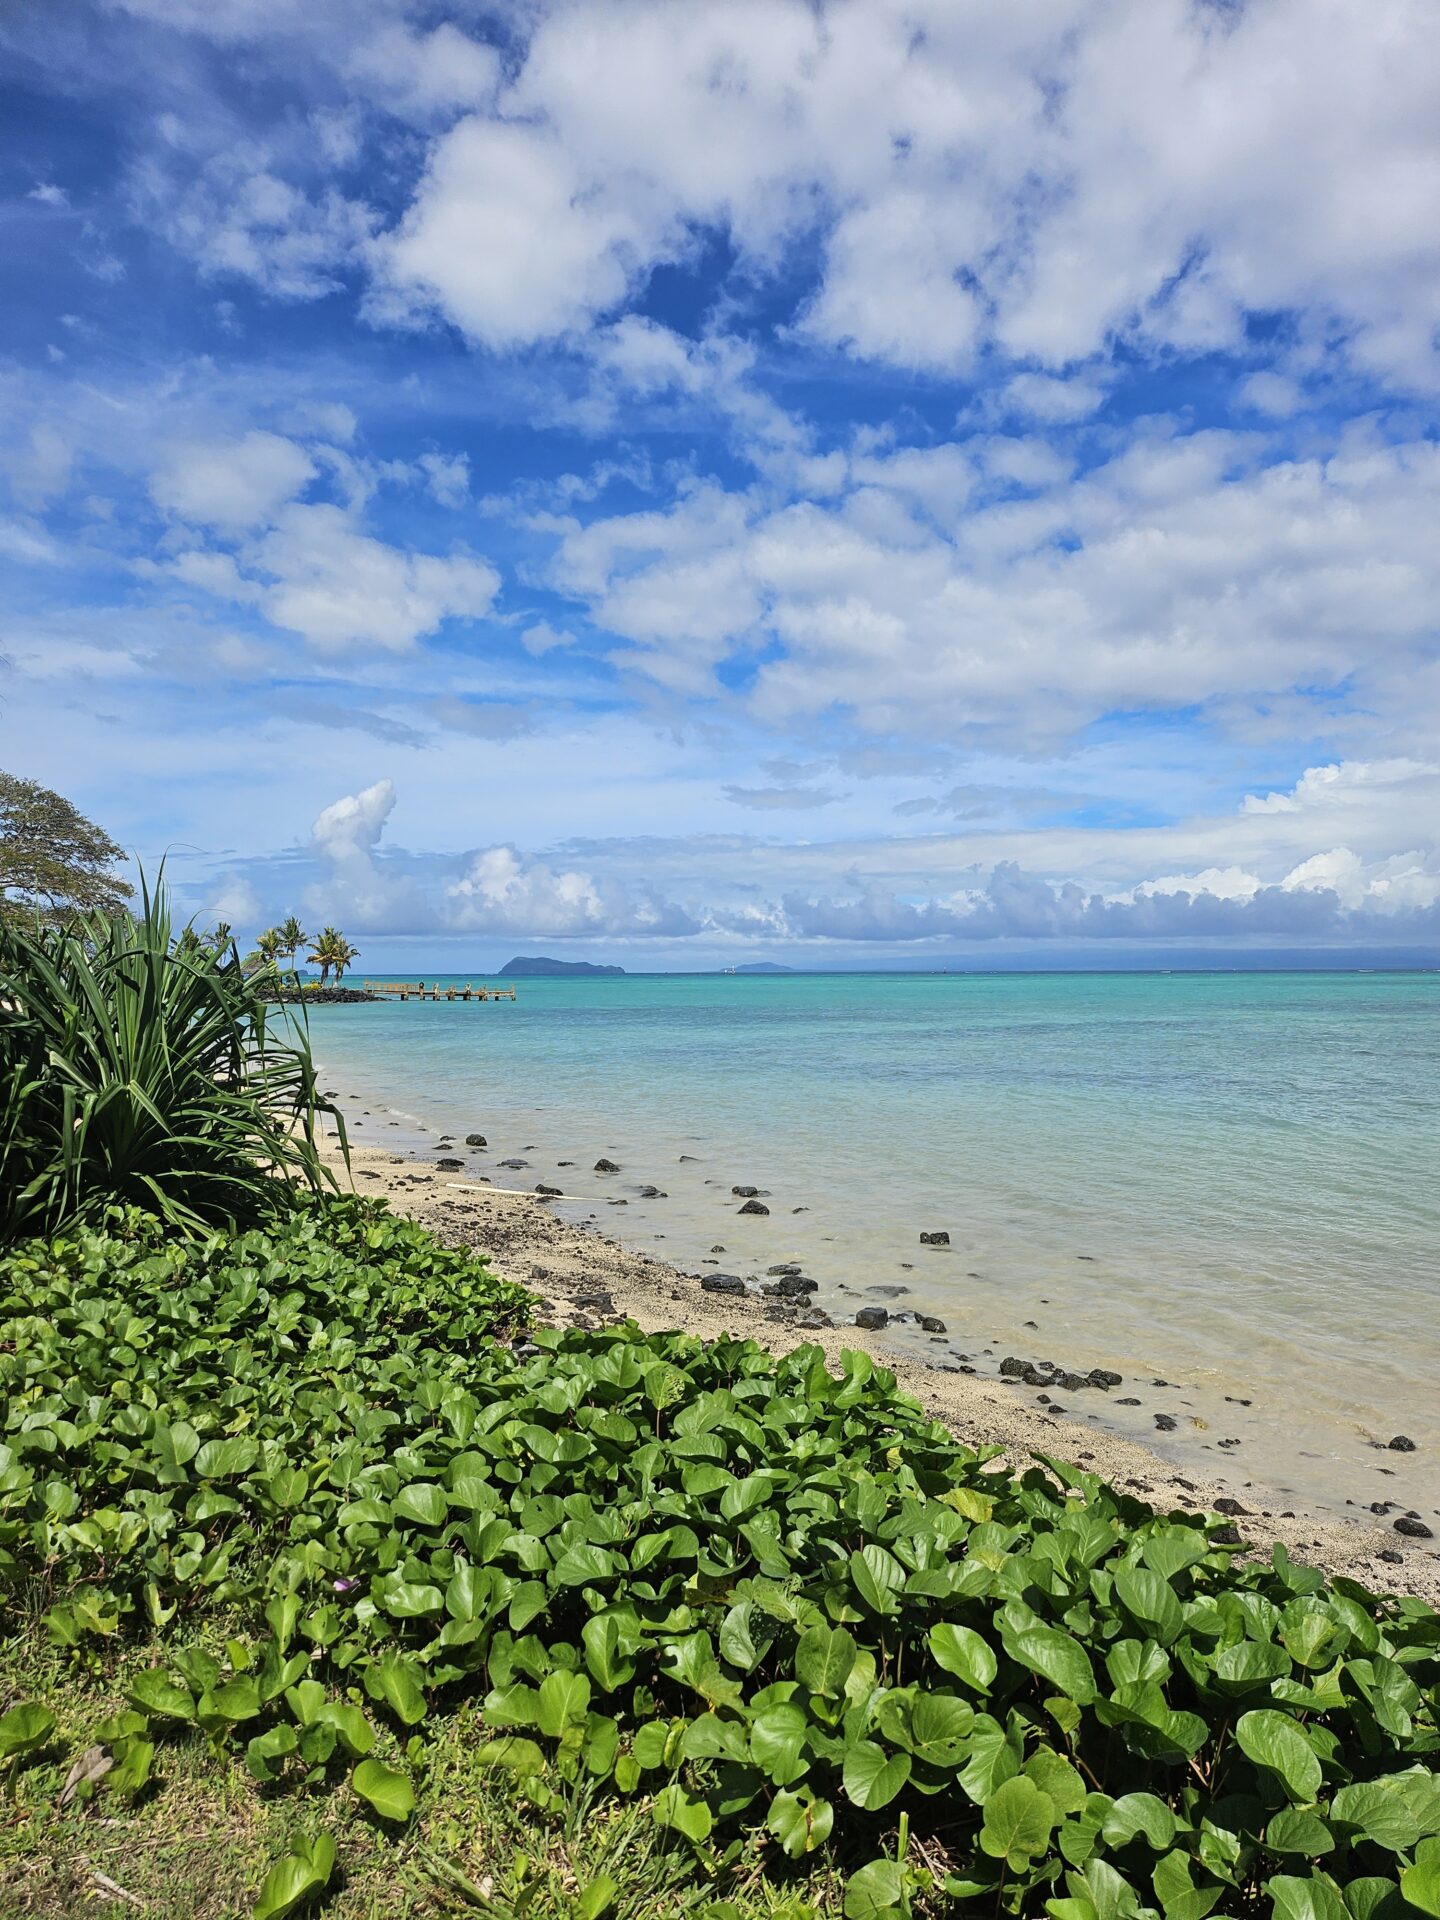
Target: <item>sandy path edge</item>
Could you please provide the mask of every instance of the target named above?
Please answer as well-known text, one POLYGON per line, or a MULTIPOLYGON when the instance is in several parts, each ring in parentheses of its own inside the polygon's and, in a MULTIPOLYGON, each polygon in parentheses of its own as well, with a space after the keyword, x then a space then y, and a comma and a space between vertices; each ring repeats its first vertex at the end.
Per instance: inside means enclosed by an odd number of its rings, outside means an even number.
POLYGON ((1440 1604, 1440 1553, 1428 1542, 1408 1542, 1384 1525, 1342 1521, 1304 1510, 1278 1511, 1265 1491, 1177 1467, 1142 1445, 1084 1422, 1055 1417, 990 1378, 938 1371, 894 1350, 884 1334, 851 1326, 810 1330, 755 1297, 704 1294, 696 1276, 555 1216, 542 1198, 437 1170, 429 1157, 408 1158, 379 1148, 351 1145, 349 1173, 333 1143, 324 1149, 342 1187, 380 1197, 448 1242, 482 1252, 501 1275, 528 1287, 545 1303, 537 1318, 556 1326, 593 1326, 628 1317, 646 1331, 683 1330, 707 1339, 725 1333, 748 1337, 778 1354, 812 1341, 835 1363, 842 1350, 861 1348, 894 1373, 905 1391, 970 1445, 1001 1445, 1010 1464, 1023 1466, 1037 1451, 1078 1463, 1161 1509, 1210 1510, 1219 1497, 1240 1501, 1235 1524, 1262 1555, 1278 1539, 1298 1561, 1351 1577, 1374 1591, 1415 1595, 1440 1604), (1383 1552, 1402 1554, 1399 1564, 1379 1558, 1383 1552))

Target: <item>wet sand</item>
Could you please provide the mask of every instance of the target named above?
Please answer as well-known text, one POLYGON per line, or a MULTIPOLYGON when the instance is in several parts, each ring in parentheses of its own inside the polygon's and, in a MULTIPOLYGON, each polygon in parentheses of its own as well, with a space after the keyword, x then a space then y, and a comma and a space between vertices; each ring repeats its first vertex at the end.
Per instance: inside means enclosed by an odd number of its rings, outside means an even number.
MULTIPOLYGON (((558 1327, 595 1327, 630 1318, 647 1331, 682 1329, 704 1338, 727 1334, 750 1338, 778 1353, 814 1341, 834 1362, 844 1349, 862 1348, 895 1373, 904 1390, 969 1444, 1002 1446, 1009 1463, 1021 1467, 1037 1452, 1079 1463, 1160 1509, 1216 1510, 1231 1516, 1242 1537, 1263 1555, 1280 1540, 1297 1560, 1347 1575, 1375 1591, 1415 1594, 1440 1603, 1440 1540, 1409 1540, 1393 1530, 1392 1517, 1340 1519, 1273 1493, 1237 1458, 1229 1478, 1177 1465, 1136 1441, 1102 1427, 1098 1413, 1087 1419, 1070 1418, 1038 1400, 1036 1386, 995 1378, 998 1360, 986 1356, 989 1375, 958 1370, 967 1364, 937 1337, 934 1362, 916 1356, 914 1325, 878 1329, 812 1323, 829 1318, 805 1301, 702 1290, 703 1267, 691 1273, 611 1238, 594 1223, 557 1217, 566 1200, 499 1187, 465 1172, 437 1168, 436 1159, 462 1155, 441 1145, 413 1157, 353 1141, 348 1177, 337 1151, 329 1150, 340 1180, 361 1193, 382 1196, 452 1244, 469 1245, 485 1255, 498 1272, 538 1294, 541 1320, 558 1327)), ((719 1259, 721 1272, 747 1266, 745 1259, 719 1259)))

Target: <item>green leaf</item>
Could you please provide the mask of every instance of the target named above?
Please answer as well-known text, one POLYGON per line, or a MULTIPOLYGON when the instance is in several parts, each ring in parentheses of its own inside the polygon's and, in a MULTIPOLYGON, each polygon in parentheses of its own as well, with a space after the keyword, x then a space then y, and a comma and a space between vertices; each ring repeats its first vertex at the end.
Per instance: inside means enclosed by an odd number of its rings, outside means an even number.
POLYGON ((789 1703, 780 1703, 757 1714, 750 1728, 750 1752, 754 1761, 776 1786, 788 1786, 803 1777, 807 1767, 802 1757, 807 1731, 807 1717, 799 1707, 789 1703))
POLYGON ((569 1726, 584 1724, 589 1708, 591 1681, 586 1675, 560 1669, 548 1674, 538 1690, 537 1721, 540 1732, 552 1738, 559 1738, 569 1726))
POLYGON ((281 1920, 293 1913, 312 1895, 322 1891, 329 1884, 335 1861, 335 1846, 332 1837, 322 1833, 312 1840, 302 1840, 270 1869, 252 1913, 252 1920, 281 1920))
POLYGON ((887 1756, 879 1744, 862 1739, 846 1751, 843 1766, 843 1785, 848 1798, 857 1806, 873 1812, 888 1804, 907 1782, 911 1769, 911 1758, 906 1752, 887 1756))
POLYGON ((903 1870, 896 1862, 882 1859, 872 1862, 853 1875, 847 1884, 844 1900, 844 1920, 882 1920, 903 1912, 905 1897, 905 1882, 903 1870))
POLYGON ((1167 1578, 1150 1567, 1118 1567, 1114 1577, 1115 1591, 1125 1608, 1161 1642, 1168 1645, 1178 1637, 1183 1625, 1183 1615, 1179 1601, 1167 1578))
POLYGON ((961 1625, 945 1622, 931 1628, 927 1641, 936 1663, 980 1694, 987 1695, 997 1675, 998 1663, 995 1654, 982 1637, 972 1629, 961 1625))
POLYGON ((871 1610, 882 1615, 898 1611, 897 1595, 905 1581, 905 1572, 900 1564, 885 1548, 873 1543, 851 1554, 849 1563, 851 1579, 857 1593, 871 1610))
POLYGON ((634 1678, 636 1667, 633 1655, 639 1639, 633 1612, 627 1608, 623 1618, 613 1611, 592 1615, 586 1622, 582 1634, 587 1666, 597 1683, 605 1692, 614 1692, 634 1678))
POLYGON ((1276 1813, 1267 1824, 1263 1838, 1267 1850, 1278 1855, 1297 1854, 1312 1858, 1318 1858, 1334 1850, 1335 1838, 1327 1824, 1314 1812, 1307 1808, 1287 1807, 1276 1813))
POLYGON ((693 1798, 679 1784, 670 1784, 656 1795, 653 1815, 656 1825, 664 1829, 677 1831, 698 1845, 708 1839, 713 1827, 713 1818, 710 1809, 704 1800, 693 1798))
POLYGON ((371 1756, 360 1760, 350 1778, 354 1790, 384 1819, 396 1822, 408 1821, 415 1804, 413 1788, 407 1775, 389 1767, 371 1756))
POLYGON ((258 1460, 258 1449, 254 1441, 242 1438, 207 1441, 199 1450, 194 1463, 196 1473, 205 1478, 234 1478, 249 1472, 258 1460))
POLYGON ((416 1725, 425 1717, 426 1701, 410 1664, 396 1657, 372 1663, 365 1671, 364 1685, 371 1698, 388 1706, 405 1725, 416 1725))
POLYGON ((1045 1850, 1057 1821, 1054 1802, 1023 1773, 1003 1783, 986 1803, 980 1838, 981 1848, 994 1858, 1005 1860, 1011 1871, 1022 1871, 1032 1858, 1045 1850))
POLYGON ((574 1920, 599 1920, 612 1909, 619 1892, 618 1883, 607 1874, 601 1874, 589 1882, 574 1898, 574 1920))
POLYGON ((1410 1906, 1435 1920, 1440 1920, 1440 1840, 1426 1840, 1418 1849, 1415 1863, 1405 1868, 1400 1875, 1400 1888, 1403 1897, 1410 1906))
POLYGON ((1271 1878, 1265 1885, 1272 1899, 1272 1909, 1275 1920, 1350 1920, 1346 1907, 1334 1883, 1326 1875, 1308 1878, 1280 1875, 1271 1878))
POLYGON ((800 1637, 796 1645, 795 1668, 797 1679, 812 1692, 828 1698, 840 1697, 855 1663, 857 1647, 854 1637, 845 1629, 818 1624, 807 1629, 800 1637))
POLYGON ((1003 1645, 1011 1657, 1038 1673, 1079 1705, 1083 1706, 1095 1700, 1096 1690, 1093 1670, 1088 1654, 1072 1636, 1059 1629, 1038 1623, 1027 1623, 1018 1627, 1011 1624, 1014 1606, 1012 1602, 1001 1614, 1003 1645))
POLYGON ((1409 1852, 1422 1836, 1420 1824, 1413 1811, 1400 1794, 1378 1782, 1364 1782, 1341 1787, 1334 1796, 1328 1813, 1333 1820, 1358 1829, 1367 1839, 1391 1852, 1409 1852))
POLYGON ((588 1543, 578 1543, 566 1549, 555 1563, 550 1576, 552 1583, 558 1586, 578 1586, 608 1582, 614 1578, 619 1563, 615 1555, 603 1547, 588 1543))
POLYGON ((443 1525, 448 1515, 448 1503, 444 1490, 434 1483, 413 1482, 400 1489, 393 1502, 393 1511, 397 1518, 412 1521, 422 1526, 433 1527, 443 1525))
POLYGON ((806 1790, 798 1794, 782 1789, 773 1797, 766 1823, 768 1829, 779 1841, 786 1854, 792 1859, 799 1859, 823 1845, 833 1830, 833 1807, 829 1801, 816 1798, 806 1790))
POLYGON ((1106 1815, 1102 1829, 1105 1842, 1111 1846, 1121 1846, 1138 1835, 1143 1835, 1153 1850, 1160 1851, 1171 1847, 1176 1833, 1176 1819, 1170 1808, 1155 1795, 1147 1792, 1134 1792, 1117 1798, 1106 1815))
POLYGON ((1236 1724, 1236 1739, 1242 1750, 1252 1761, 1278 1775, 1295 1801, 1309 1803, 1316 1799, 1323 1779, 1320 1762, 1294 1720, 1276 1710, 1262 1709, 1243 1714, 1236 1724))
POLYGON ((0 1759, 7 1759, 40 1748, 48 1740, 56 1725, 55 1716, 36 1702, 22 1702, 0 1717, 0 1759))

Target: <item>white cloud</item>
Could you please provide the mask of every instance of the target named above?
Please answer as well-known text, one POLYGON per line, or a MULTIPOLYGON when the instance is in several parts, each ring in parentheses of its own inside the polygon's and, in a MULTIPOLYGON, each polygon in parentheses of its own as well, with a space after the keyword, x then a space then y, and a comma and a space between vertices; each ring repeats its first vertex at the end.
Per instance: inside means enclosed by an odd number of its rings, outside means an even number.
POLYGON ((445 889, 445 919, 454 929, 532 937, 566 938, 602 934, 617 937, 677 937, 696 932, 696 924, 684 910, 645 889, 630 889, 578 870, 557 870, 541 861, 525 862, 514 848, 501 845, 474 853, 464 876, 445 889))
POLYGON ((539 621, 525 630, 521 636, 521 644, 533 657, 540 658, 557 649, 571 647, 574 643, 574 636, 566 631, 554 629, 548 622, 539 621))
POLYGON ((284 503, 293 499, 315 475, 316 468, 308 453, 294 442, 276 434, 257 430, 236 438, 181 442, 167 450, 151 478, 150 491, 158 507, 189 523, 237 533, 270 520, 284 503))
POLYGON ((306 913, 350 930, 410 931, 423 929, 434 916, 410 873, 380 857, 381 839, 399 798, 392 780, 382 779, 355 793, 345 796, 325 807, 311 825, 311 846, 327 870, 324 878, 305 890, 306 913))
POLYGON ((1004 399, 1016 410, 1045 423, 1068 424, 1090 418, 1104 403, 1107 391, 1099 379, 1081 375, 1063 377, 1037 372, 1022 372, 1011 378, 1004 390, 1004 399))
POLYGON ((401 295, 408 289, 434 304, 474 339, 501 350, 564 333, 619 302, 627 289, 636 260, 658 258, 658 241, 631 212, 580 178, 560 140, 540 126, 470 118, 444 136, 431 158, 425 180, 400 229, 376 247, 376 261, 401 295))
MULTIPOLYGON (((798 232, 822 235, 821 281, 803 323, 814 338, 899 365, 955 371, 985 342, 1056 374, 1123 339, 1187 352, 1240 343, 1245 312, 1293 311, 1339 327, 1358 362, 1407 382, 1434 383, 1440 256, 1431 214, 1440 177, 1432 132, 1440 109, 1440 67, 1423 56, 1429 20, 1416 0, 1278 0, 1236 9, 1159 0, 999 9, 951 0, 891 0, 818 12, 799 0, 721 0, 682 12, 657 0, 590 0, 540 14, 514 79, 487 108, 441 135, 408 215, 379 251, 385 273, 482 342, 502 349, 574 331, 616 305, 654 265, 681 256, 698 230, 723 228, 752 270, 767 271, 798 232)), ((1029 390, 1041 417, 1077 418, 1082 396, 1029 390)))
POLYGON ((425 476, 428 490, 441 505, 457 509, 465 504, 469 497, 470 481, 469 460, 464 454, 446 455, 430 452, 421 455, 418 464, 425 476))
POLYGON ((499 587, 499 576, 486 561, 459 551, 446 557, 397 549, 358 530, 342 509, 328 505, 293 505, 282 510, 274 524, 247 556, 247 569, 265 582, 260 604, 271 623, 299 633, 320 649, 338 649, 361 643, 402 651, 452 617, 476 618, 489 611, 499 587))
POLYGON ((1374 714, 1413 722, 1440 709, 1440 687, 1425 679, 1440 596, 1440 552, 1432 533, 1440 505, 1440 451, 1427 441, 1390 446, 1356 429, 1328 457, 1278 458, 1253 437, 1212 431, 1181 435, 1153 422, 1106 464, 1074 478, 1032 442, 1002 442, 998 459, 1029 492, 953 516, 974 462, 997 459, 996 441, 855 462, 856 487, 837 500, 777 505, 764 491, 695 486, 669 511, 617 515, 563 528, 552 577, 557 587, 586 603, 591 619, 631 644, 625 662, 674 690, 714 693, 722 661, 768 649, 747 695, 753 713, 776 725, 846 707, 874 730, 988 728, 1019 744, 1083 725, 1114 709, 1170 708, 1290 699, 1302 727, 1304 704, 1343 686, 1374 714))

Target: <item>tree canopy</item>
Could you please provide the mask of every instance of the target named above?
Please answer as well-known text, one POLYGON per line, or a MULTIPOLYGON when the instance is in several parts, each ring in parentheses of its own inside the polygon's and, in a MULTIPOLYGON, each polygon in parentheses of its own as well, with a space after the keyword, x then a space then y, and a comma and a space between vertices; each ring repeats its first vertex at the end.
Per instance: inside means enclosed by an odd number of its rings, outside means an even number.
POLYGON ((51 918, 78 912, 114 913, 124 906, 134 889, 113 870, 124 857, 122 848, 62 796, 38 783, 0 771, 0 914, 13 916, 38 910, 51 918))

